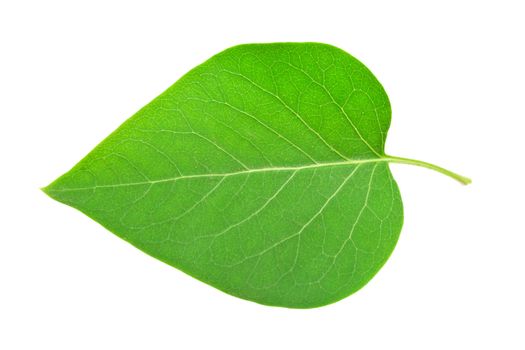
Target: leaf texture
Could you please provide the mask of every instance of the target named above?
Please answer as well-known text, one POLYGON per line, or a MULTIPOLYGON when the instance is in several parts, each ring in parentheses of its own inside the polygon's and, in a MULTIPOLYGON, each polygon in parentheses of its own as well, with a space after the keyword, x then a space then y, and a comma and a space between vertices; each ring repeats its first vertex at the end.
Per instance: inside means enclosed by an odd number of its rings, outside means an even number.
POLYGON ((391 116, 389 100, 380 83, 362 63, 336 47, 317 43, 242 44, 225 50, 192 70, 122 125, 68 172, 44 189, 49 196, 81 211, 139 249, 227 293, 263 304, 296 308, 318 307, 340 300, 361 288, 375 275, 390 255, 398 239, 403 219, 401 197, 388 166, 390 160, 383 151, 391 116))

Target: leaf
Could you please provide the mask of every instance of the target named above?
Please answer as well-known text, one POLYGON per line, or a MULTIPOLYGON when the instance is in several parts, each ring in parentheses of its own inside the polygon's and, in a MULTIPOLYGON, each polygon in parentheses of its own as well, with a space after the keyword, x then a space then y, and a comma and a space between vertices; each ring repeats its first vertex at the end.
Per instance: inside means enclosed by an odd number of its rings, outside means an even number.
POLYGON ((342 299, 364 286, 386 262, 397 242, 403 221, 403 210, 399 192, 388 166, 389 162, 408 163, 436 169, 467 184, 468 179, 428 163, 384 155, 384 145, 391 117, 389 100, 381 85, 364 65, 344 51, 329 45, 314 43, 244 44, 225 50, 192 70, 122 125, 68 172, 43 190, 54 199, 78 209, 139 249, 227 293, 263 304, 299 308, 319 307, 342 299))

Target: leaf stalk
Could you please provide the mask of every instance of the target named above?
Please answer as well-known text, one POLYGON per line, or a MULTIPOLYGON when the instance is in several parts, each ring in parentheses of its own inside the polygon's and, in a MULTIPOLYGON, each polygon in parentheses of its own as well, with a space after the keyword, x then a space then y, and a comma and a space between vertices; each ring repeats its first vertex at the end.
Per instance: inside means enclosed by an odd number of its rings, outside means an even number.
POLYGON ((413 159, 400 157, 386 155, 384 159, 389 162, 394 163, 406 164, 418 166, 430 169, 438 172, 448 176, 460 182, 461 184, 466 185, 470 184, 472 181, 470 178, 463 176, 444 168, 431 163, 413 159))

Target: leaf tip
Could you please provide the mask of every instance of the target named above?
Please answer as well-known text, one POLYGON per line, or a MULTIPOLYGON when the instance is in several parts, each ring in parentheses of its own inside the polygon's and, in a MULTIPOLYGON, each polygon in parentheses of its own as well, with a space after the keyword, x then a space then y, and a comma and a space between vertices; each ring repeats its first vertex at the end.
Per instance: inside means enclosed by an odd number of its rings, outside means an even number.
POLYGON ((50 185, 46 185, 48 186, 40 187, 40 189, 41 191, 48 196, 50 196, 50 185))
POLYGON ((55 186, 54 187, 55 182, 51 182, 51 183, 45 186, 41 187, 40 188, 41 191, 46 195, 51 198, 56 200, 56 197, 54 192, 55 186))

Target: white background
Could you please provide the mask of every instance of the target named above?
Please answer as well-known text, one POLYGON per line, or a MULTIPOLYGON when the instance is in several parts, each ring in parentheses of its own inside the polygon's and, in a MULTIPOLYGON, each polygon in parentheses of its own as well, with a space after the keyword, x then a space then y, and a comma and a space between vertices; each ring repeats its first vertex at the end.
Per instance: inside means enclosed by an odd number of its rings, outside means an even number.
POLYGON ((365 349, 525 349, 525 261, 523 131, 525 124, 525 12, 520 1, 412 1, 213 1, 85 1, 3 1, 0 6, 0 184, 0 349, 7 349, 365 349), (38 189, 66 171, 116 127, 196 65, 229 46, 246 42, 316 41, 334 44, 362 60, 382 82, 391 100, 394 113, 386 147, 389 153, 434 162, 473 178, 473 184, 466 187, 429 170, 403 165, 391 166, 402 192, 405 209, 405 224, 395 253, 380 272, 363 290, 336 304, 314 310, 295 310, 267 307, 228 296, 136 250, 79 212, 49 199, 38 189))

